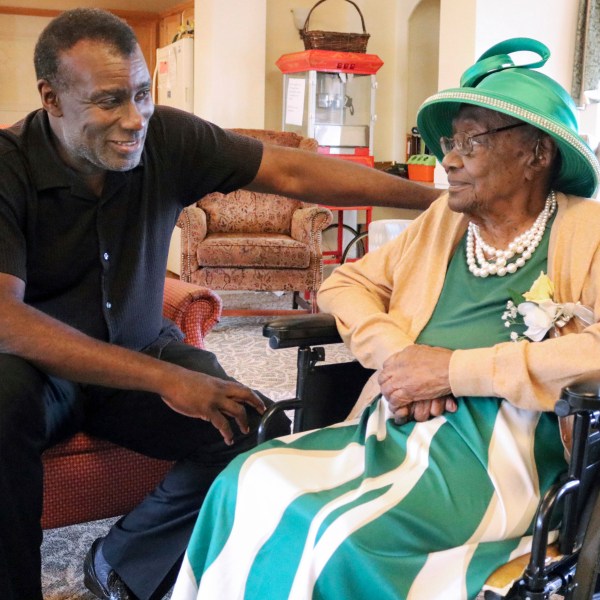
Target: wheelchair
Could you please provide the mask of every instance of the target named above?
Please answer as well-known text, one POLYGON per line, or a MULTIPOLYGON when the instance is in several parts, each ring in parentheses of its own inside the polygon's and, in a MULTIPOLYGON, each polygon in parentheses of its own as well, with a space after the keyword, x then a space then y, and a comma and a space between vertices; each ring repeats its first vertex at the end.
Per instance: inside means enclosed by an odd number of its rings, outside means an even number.
MULTIPOLYGON (((584 380, 564 387, 554 408, 558 416, 572 416, 574 423, 570 462, 562 479, 549 489, 539 503, 534 521, 532 549, 524 569, 502 593, 490 590, 484 592, 484 600, 547 600, 561 597, 565 600, 600 600, 600 497, 600 380, 584 380), (561 511, 558 541, 550 547, 549 538, 554 514, 559 515, 561 511)), ((363 367, 356 361, 326 365, 324 345, 342 342, 332 315, 320 314, 280 318, 263 325, 263 335, 269 338, 269 346, 274 349, 298 347, 296 397, 275 403, 264 415, 258 431, 259 442, 269 438, 269 423, 273 415, 281 410, 293 411, 293 433, 326 426, 344 420, 373 371, 363 367)))

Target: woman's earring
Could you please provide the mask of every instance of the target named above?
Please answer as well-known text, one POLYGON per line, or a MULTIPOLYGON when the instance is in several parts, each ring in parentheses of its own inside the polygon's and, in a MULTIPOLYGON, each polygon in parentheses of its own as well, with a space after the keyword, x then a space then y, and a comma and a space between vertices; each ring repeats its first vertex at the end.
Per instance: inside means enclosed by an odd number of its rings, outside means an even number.
POLYGON ((540 150, 540 141, 542 141, 538 138, 537 142, 536 140, 536 145, 534 149, 534 156, 537 161, 541 160, 543 158, 543 154, 540 150))

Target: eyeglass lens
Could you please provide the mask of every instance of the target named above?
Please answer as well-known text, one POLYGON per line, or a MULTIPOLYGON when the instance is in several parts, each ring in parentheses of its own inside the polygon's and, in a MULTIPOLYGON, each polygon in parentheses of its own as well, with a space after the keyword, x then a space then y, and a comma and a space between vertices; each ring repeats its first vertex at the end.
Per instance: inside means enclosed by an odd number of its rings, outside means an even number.
POLYGON ((525 125, 527 124, 523 122, 521 122, 489 130, 473 135, 469 135, 464 132, 456 132, 453 137, 446 137, 444 136, 440 138, 440 143, 443 154, 446 155, 454 149, 461 155, 466 156, 473 152, 473 144, 472 140, 480 136, 493 134, 525 125))

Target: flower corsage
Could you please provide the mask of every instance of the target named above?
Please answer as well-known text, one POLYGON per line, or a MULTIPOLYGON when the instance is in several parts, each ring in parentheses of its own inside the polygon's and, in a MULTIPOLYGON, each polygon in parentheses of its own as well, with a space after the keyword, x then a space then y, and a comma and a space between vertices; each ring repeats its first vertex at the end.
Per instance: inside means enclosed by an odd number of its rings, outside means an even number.
POLYGON ((511 292, 513 298, 508 301, 505 312, 501 315, 506 328, 515 327, 526 328, 521 335, 516 331, 511 331, 510 336, 511 341, 519 341, 527 338, 533 341, 541 341, 551 329, 562 328, 574 317, 579 318, 586 326, 595 323, 593 311, 589 308, 578 303, 569 302, 560 304, 553 301, 554 287, 553 283, 545 273, 541 272, 529 291, 521 295, 511 292))

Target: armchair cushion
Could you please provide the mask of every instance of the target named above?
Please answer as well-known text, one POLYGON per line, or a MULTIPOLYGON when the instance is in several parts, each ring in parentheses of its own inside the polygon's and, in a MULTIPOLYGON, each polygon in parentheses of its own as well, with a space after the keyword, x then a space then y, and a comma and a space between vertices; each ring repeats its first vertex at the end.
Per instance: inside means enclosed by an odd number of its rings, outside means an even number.
POLYGON ((289 235, 292 216, 296 210, 302 206, 302 202, 276 195, 253 192, 245 190, 238 190, 226 195, 215 193, 210 194, 199 200, 198 205, 206 214, 207 230, 212 233, 233 233, 237 232, 256 233, 280 233, 289 235))
POLYGON ((244 268, 255 267, 260 269, 275 268, 298 269, 307 269, 310 263, 310 251, 307 245, 288 236, 273 233, 259 234, 223 233, 225 234, 209 234, 198 248, 197 254, 198 262, 205 267, 225 267, 244 268))

